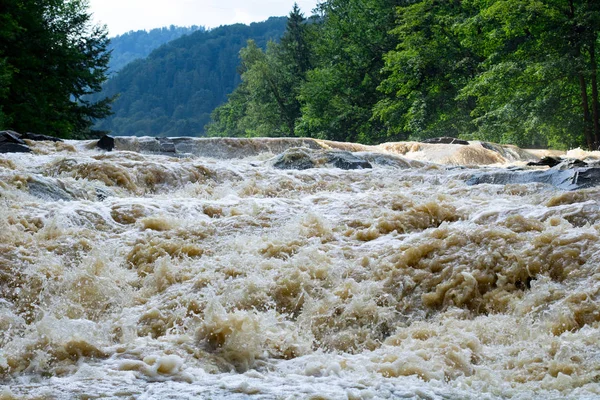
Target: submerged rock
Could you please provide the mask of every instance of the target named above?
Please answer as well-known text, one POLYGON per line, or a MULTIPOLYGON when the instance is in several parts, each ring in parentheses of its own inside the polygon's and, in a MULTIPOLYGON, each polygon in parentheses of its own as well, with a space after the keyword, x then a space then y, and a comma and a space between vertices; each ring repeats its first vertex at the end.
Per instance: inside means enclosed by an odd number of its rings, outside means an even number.
POLYGON ((544 157, 538 161, 531 161, 526 164, 528 166, 544 166, 553 167, 561 163, 561 159, 556 157, 553 157, 548 156, 544 157))
POLYGON ((592 187, 600 185, 600 168, 595 167, 560 169, 560 165, 544 171, 513 171, 501 170, 477 174, 471 177, 466 183, 470 185, 486 184, 516 184, 539 183, 545 183, 564 190, 574 190, 592 187))
POLYGON ((469 145, 469 142, 467 141, 456 138, 450 137, 435 137, 437 138, 433 138, 422 140, 421 143, 434 144, 452 144, 465 145, 469 145))
POLYGON ((38 176, 28 178, 28 188, 29 194, 46 201, 69 201, 73 200, 73 196, 67 191, 64 185, 61 181, 44 178, 38 176))
POLYGON ((21 135, 16 132, 12 131, 0 131, 0 153, 20 153, 31 152, 31 149, 27 145, 20 137, 21 135))
POLYGON ((333 167, 348 170, 372 168, 371 164, 366 160, 356 156, 348 151, 322 150, 314 150, 306 148, 292 148, 277 156, 272 161, 273 167, 280 169, 294 169, 301 170, 320 167, 333 167))
POLYGON ((303 170, 313 168, 315 167, 315 163, 309 149, 301 148, 287 150, 281 154, 276 157, 273 163, 273 167, 280 169, 292 169, 303 170))
POLYGON ((97 147, 103 150, 110 151, 114 149, 115 145, 115 141, 114 137, 108 135, 104 135, 97 143, 97 147))

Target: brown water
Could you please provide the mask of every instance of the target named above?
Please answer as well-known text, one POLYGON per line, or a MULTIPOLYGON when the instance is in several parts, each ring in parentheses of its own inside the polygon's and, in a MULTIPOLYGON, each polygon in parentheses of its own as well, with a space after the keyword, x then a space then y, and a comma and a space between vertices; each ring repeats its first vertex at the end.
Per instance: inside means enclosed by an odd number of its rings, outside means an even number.
POLYGON ((564 399, 600 398, 600 189, 564 192, 542 184, 466 186, 465 181, 478 165, 519 163, 532 155, 515 148, 502 154, 476 146, 397 144, 368 147, 317 142, 319 146, 405 155, 404 164, 349 171, 332 168, 279 171, 270 165, 272 142, 236 143, 234 158, 174 157, 125 151, 106 153, 93 149, 92 142, 37 143, 33 155, 0 155, 0 399, 182 398, 331 399, 410 398, 421 399, 564 399), (426 162, 472 165, 465 169, 451 169, 426 162))

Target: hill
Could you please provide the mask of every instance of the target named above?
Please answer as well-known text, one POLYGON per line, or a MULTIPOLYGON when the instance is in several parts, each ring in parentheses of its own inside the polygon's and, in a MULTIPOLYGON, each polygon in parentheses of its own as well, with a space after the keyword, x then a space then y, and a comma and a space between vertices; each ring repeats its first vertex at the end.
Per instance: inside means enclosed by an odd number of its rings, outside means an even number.
POLYGON ((96 129, 112 131, 114 135, 189 136, 203 136, 204 126, 209 122, 211 110, 227 100, 227 95, 235 89, 240 81, 238 70, 240 49, 246 45, 247 40, 252 39, 263 48, 269 40, 277 40, 283 34, 286 24, 286 17, 273 17, 265 21, 248 25, 238 24, 218 27, 209 31, 200 30, 170 42, 153 51, 147 58, 130 63, 108 81, 98 97, 120 95, 113 105, 113 115, 97 124, 96 129))
POLYGON ((166 43, 199 30, 204 32, 205 28, 200 26, 182 27, 171 25, 172 26, 153 29, 149 31, 144 30, 132 31, 111 38, 109 48, 112 52, 109 67, 111 72, 116 72, 122 69, 124 66, 137 59, 146 57, 154 50, 166 43))

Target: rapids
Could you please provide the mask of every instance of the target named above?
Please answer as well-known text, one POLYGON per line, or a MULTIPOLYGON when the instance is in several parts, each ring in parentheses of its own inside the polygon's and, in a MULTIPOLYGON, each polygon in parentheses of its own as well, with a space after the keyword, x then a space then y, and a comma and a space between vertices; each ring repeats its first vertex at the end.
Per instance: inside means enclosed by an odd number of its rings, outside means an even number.
MULTIPOLYGON (((178 154, 162 154, 154 139, 118 138, 114 152, 97 150, 93 141, 29 142, 33 154, 0 154, 0 399, 186 398, 269 399, 585 399, 600 398, 600 187, 566 192, 542 183, 468 186, 466 182, 476 170, 521 165, 543 154, 507 146, 400 143, 366 146, 302 139, 218 139, 173 141, 178 154), (272 158, 291 147, 353 151, 373 161, 371 169, 344 170, 325 165, 303 170, 273 168, 272 158)), ((569 156, 598 158, 598 154, 577 151, 569 156)))

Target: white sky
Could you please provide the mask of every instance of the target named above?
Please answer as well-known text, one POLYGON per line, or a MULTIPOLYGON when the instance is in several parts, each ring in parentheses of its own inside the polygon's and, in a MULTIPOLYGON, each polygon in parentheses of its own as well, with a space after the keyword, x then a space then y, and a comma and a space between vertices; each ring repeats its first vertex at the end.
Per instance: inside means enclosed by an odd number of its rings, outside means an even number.
MULTIPOLYGON (((90 10, 93 14, 95 22, 107 25, 111 37, 133 30, 151 29, 171 25, 184 26, 197 25, 209 28, 236 23, 246 23, 263 21, 272 16, 287 16, 294 5, 294 0, 258 0, 254 1, 238 0, 89 0, 90 10)), ((305 16, 309 16, 319 0, 296 0, 305 16)))

